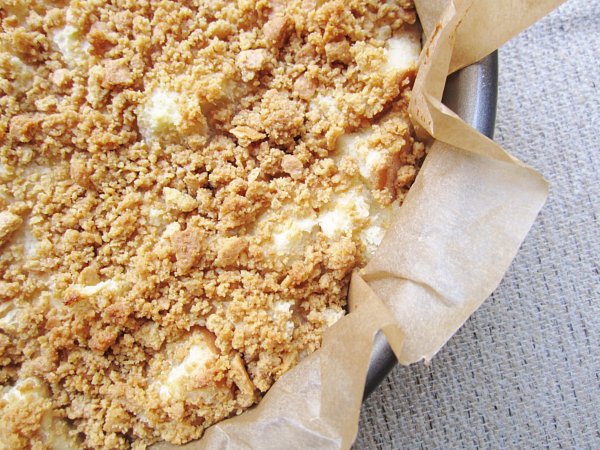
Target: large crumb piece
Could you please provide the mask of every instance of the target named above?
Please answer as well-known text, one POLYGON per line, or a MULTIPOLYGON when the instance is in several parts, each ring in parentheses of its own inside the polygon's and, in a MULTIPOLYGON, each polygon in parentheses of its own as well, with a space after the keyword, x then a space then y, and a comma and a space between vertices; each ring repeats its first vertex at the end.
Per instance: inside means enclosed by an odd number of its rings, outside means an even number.
POLYGON ((134 81, 132 73, 125 60, 112 60, 107 62, 105 66, 105 70, 104 87, 108 89, 115 87, 123 87, 131 85, 134 81))
POLYGON ((4 212, 0 212, 0 245, 3 245, 7 241, 9 236, 20 227, 24 220, 19 216, 7 211, 2 211, 4 212))
POLYGON ((244 50, 239 53, 236 58, 236 65, 240 68, 243 80, 248 81, 252 80, 256 77, 257 73, 266 69, 271 65, 271 54, 265 49, 253 49, 251 50, 244 50))
POLYGON ((217 258, 215 261, 216 266, 225 267, 234 265, 238 260, 239 256, 247 249, 248 243, 245 239, 238 237, 229 238, 223 239, 218 250, 217 258))
POLYGON ((41 119, 40 115, 32 114, 23 114, 13 117, 10 121, 10 136, 19 142, 23 143, 27 143, 33 140, 39 130, 39 126, 41 119))
POLYGON ((185 230, 174 233, 170 238, 174 247, 177 263, 178 272, 182 274, 186 274, 198 263, 202 256, 203 249, 205 248, 205 234, 202 230, 195 227, 190 227, 185 230))
POLYGON ((196 200, 187 194, 171 188, 166 187, 163 190, 163 192, 166 204, 170 207, 183 212, 189 212, 197 208, 198 204, 196 200))
POLYGON ((263 31, 266 41, 271 45, 276 48, 282 47, 291 31, 291 22, 288 16, 284 15, 276 15, 268 20, 263 27, 263 31))
POLYGON ((267 136, 263 133, 258 131, 248 126, 243 125, 237 126, 231 129, 230 132, 232 134, 237 138, 241 146, 246 147, 250 144, 254 142, 259 141, 265 138, 267 136))
POLYGON ((350 44, 345 40, 341 40, 343 41, 327 43, 325 47, 326 55, 329 62, 340 62, 345 64, 349 64, 352 60, 352 56, 350 50, 350 44))
POLYGON ((289 99, 287 94, 274 90, 269 90, 265 94, 261 102, 261 117, 266 131, 271 140, 279 145, 289 145, 295 138, 301 134, 303 124, 302 105, 295 101, 289 99))
POLYGON ((285 155, 282 159, 282 167, 284 171, 290 175, 293 179, 297 179, 301 177, 303 172, 303 166, 301 161, 296 157, 292 155, 285 155))

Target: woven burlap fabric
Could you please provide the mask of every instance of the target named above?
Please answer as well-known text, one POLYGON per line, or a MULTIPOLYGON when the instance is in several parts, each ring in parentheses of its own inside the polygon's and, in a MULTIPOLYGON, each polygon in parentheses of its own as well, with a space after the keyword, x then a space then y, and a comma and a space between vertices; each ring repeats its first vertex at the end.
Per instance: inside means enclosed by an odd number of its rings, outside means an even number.
POLYGON ((600 113, 600 3, 596 0, 570 0, 556 11, 500 49, 499 95, 496 140, 506 149, 543 173, 552 186, 547 203, 500 286, 428 366, 422 364, 396 368, 364 404, 355 449, 426 448, 600 448, 600 113))

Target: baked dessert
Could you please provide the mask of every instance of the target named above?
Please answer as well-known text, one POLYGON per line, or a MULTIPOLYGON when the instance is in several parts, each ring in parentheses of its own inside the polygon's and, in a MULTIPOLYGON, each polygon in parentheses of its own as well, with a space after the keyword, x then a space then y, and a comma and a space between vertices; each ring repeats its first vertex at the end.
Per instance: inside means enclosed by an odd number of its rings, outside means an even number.
POLYGON ((420 50, 420 32, 411 0, 203 1, 12 0, 1 3, 0 49, 0 448, 141 448, 160 439, 180 444, 200 437, 207 426, 251 407, 278 377, 319 346, 323 331, 343 316, 350 273, 370 258, 416 175, 426 147, 415 139, 407 108, 420 50))

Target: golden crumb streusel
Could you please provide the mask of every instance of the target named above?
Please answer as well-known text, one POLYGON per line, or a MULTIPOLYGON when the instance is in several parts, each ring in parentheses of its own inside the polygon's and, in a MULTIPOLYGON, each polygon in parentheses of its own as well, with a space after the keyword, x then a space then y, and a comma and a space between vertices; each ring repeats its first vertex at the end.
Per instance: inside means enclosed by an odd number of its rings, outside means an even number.
POLYGON ((406 110, 420 50, 420 33, 412 0, 236 0, 2 0, 0 12, 0 448, 141 448, 161 440, 180 444, 200 437, 207 426, 253 406, 281 375, 320 345, 322 332, 343 315, 349 275, 371 256, 415 177, 426 150, 416 139, 406 110))

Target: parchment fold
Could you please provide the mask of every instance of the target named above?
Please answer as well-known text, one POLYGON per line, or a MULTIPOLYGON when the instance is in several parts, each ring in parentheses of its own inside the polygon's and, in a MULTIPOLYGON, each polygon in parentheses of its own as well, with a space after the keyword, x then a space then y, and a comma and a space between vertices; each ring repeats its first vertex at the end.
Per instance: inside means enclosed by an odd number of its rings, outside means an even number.
MULTIPOLYGON (((421 57, 410 110, 414 125, 435 139, 423 166, 403 205, 374 257, 362 271, 353 274, 349 297, 350 312, 326 332, 322 347, 277 381, 258 406, 237 417, 221 422, 209 428, 202 439, 184 446, 190 449, 254 448, 259 449, 348 449, 355 438, 373 339, 377 330, 383 330, 401 364, 408 364, 432 357, 496 288, 533 223, 547 196, 547 185, 542 176, 506 152, 495 143, 473 129, 440 102, 448 74, 479 60, 559 5, 564 0, 415 0, 427 39, 421 57)), ((154 448, 169 449, 181 447, 158 443, 154 448)))

